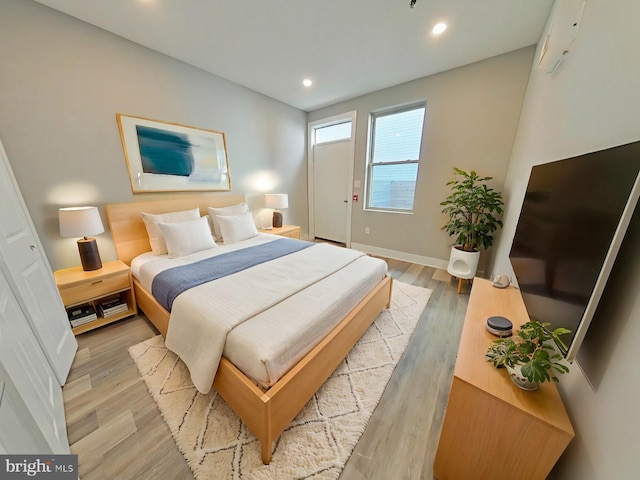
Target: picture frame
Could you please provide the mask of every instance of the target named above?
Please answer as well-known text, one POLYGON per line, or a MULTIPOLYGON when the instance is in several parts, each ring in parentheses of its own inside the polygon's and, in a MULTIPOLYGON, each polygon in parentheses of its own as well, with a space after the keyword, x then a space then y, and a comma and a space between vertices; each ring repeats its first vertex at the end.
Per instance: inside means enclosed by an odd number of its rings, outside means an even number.
POLYGON ((226 140, 223 132, 117 113, 116 116, 133 192, 138 193, 174 191, 231 191, 231 183, 226 146, 226 140))

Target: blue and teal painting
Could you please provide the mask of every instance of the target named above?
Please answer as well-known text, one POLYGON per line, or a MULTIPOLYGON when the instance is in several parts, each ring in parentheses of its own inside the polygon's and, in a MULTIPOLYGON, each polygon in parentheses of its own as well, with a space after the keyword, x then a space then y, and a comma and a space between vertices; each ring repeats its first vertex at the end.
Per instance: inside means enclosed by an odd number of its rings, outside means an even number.
POLYGON ((194 170, 195 162, 191 143, 187 135, 160 129, 136 125, 143 173, 147 173, 180 176, 191 176, 194 170))

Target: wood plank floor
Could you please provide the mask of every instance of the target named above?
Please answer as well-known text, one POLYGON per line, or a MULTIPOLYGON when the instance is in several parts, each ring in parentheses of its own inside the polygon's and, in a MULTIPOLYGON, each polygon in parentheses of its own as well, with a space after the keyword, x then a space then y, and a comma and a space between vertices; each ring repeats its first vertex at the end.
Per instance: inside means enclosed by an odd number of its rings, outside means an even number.
MULTIPOLYGON (((79 455, 79 477, 85 480, 193 479, 190 470, 177 448, 165 423, 128 353, 128 348, 157 334, 152 324, 142 315, 87 332, 77 337, 79 348, 66 385, 63 389, 69 439, 72 452, 79 455)), ((468 293, 457 294, 457 284, 445 271, 385 258, 389 266, 389 273, 394 279, 433 290, 428 306, 421 318, 406 350, 392 376, 380 402, 340 477, 344 480, 433 479, 432 467, 451 381, 460 334, 468 300, 468 293)))

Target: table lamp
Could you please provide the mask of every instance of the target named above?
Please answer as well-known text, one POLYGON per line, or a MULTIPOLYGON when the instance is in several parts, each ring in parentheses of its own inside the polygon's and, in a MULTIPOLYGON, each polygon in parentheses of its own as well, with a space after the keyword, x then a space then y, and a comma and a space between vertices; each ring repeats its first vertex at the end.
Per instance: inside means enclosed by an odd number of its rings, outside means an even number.
POLYGON ((265 194, 265 204, 266 208, 274 209, 273 214, 272 226, 276 228, 282 227, 283 223, 283 216, 279 209, 283 209, 288 208, 288 194, 265 194))
POLYGON ((87 207, 77 207, 63 208, 59 209, 59 217, 60 235, 63 237, 82 237, 77 242, 82 266, 84 271, 98 270, 103 267, 95 238, 88 238, 88 236, 103 233, 104 229, 98 209, 95 207, 85 206, 87 207))

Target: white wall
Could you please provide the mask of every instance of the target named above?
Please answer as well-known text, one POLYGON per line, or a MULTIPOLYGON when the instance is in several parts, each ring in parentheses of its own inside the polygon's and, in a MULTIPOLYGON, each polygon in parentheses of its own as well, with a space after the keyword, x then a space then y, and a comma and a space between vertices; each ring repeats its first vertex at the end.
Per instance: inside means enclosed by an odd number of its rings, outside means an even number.
MULTIPOLYGON (((260 180, 270 180, 274 191, 290 194, 290 208, 285 211, 285 221, 307 227, 306 136, 306 113, 134 43, 29 0, 0 0, 0 136, 53 269, 78 265, 79 259, 75 239, 59 238, 57 211, 58 207, 86 204, 99 206, 107 228, 104 204, 152 198, 165 194, 132 194, 115 115, 121 113, 225 132, 233 192, 251 196, 253 211, 259 211, 264 205, 258 191, 260 180)), ((110 236, 108 232, 96 237, 104 261, 116 258, 110 236)))
POLYGON ((453 167, 476 171, 481 175, 494 177, 493 187, 500 190, 504 181, 513 145, 535 47, 528 47, 519 50, 366 95, 309 113, 309 121, 315 121, 353 110, 357 111, 354 179, 365 186, 366 158, 368 135, 368 118, 372 111, 423 100, 427 103, 426 119, 422 144, 413 214, 403 214, 365 211, 363 189, 354 189, 362 201, 353 204, 351 240, 360 247, 364 245, 395 252, 402 254, 398 258, 438 266, 436 259, 446 266, 453 241, 440 227, 447 221, 439 204, 450 192, 445 184, 453 178, 453 167), (369 227, 370 234, 365 234, 365 227, 369 227))
MULTIPOLYGON (((640 56, 637 49, 640 44, 640 3, 636 0, 587 0, 582 23, 574 46, 554 74, 547 74, 533 66, 505 185, 508 202, 504 228, 497 246, 493 273, 511 271, 508 256, 531 166, 634 141, 640 140, 640 56)), ((609 345, 590 360, 602 365, 599 380, 591 386, 578 363, 574 363, 572 371, 561 379, 560 389, 576 431, 576 436, 554 470, 553 477, 564 479, 636 479, 640 468, 640 456, 637 451, 640 423, 637 407, 640 401, 640 385, 637 381, 637 346, 640 342, 640 302, 637 294, 640 286, 640 261, 637 256, 638 226, 640 219, 636 213, 619 257, 622 261, 614 269, 598 313, 611 325, 605 331, 609 345)))
MULTIPOLYGON (((132 194, 115 118, 117 112, 201 127, 225 132, 234 192, 253 195, 261 173, 275 180, 274 191, 290 193, 290 208, 284 212, 285 222, 300 224, 306 232, 308 222, 305 148, 306 113, 121 38, 29 0, 0 0, 0 124, 0 134, 53 269, 79 264, 75 240, 59 238, 56 211, 58 207, 82 204, 98 205, 107 224, 103 204, 157 196, 132 194)), ((362 201, 354 207, 352 241, 406 253, 412 258, 436 258, 446 264, 452 239, 439 229, 445 220, 438 203, 448 194, 445 184, 452 176, 453 165, 495 177, 495 187, 500 188, 505 176, 528 77, 534 47, 524 49, 385 90, 309 114, 310 120, 358 109, 355 179, 363 182, 368 113, 372 110, 426 98, 427 102, 427 128, 423 149, 424 165, 420 168, 414 216, 362 211, 362 201), (364 226, 369 226, 372 234, 364 236, 364 226)), ((104 261, 116 258, 109 232, 96 237, 104 261)), ((262 206, 256 196, 253 208, 262 206)))

